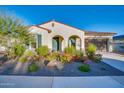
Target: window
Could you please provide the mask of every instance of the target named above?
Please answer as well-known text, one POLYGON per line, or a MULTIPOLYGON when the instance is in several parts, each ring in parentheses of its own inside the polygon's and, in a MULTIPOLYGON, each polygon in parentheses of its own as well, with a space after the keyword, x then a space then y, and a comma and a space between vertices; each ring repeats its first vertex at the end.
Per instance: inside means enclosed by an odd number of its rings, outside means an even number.
POLYGON ((41 35, 37 35, 37 42, 39 44, 37 44, 39 48, 42 44, 42 39, 41 41, 42 37, 41 35))

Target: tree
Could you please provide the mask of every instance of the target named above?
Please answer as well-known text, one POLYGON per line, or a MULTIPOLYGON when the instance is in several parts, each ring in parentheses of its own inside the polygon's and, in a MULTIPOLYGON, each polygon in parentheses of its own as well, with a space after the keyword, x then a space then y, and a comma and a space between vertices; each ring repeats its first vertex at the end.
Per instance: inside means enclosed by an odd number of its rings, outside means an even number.
POLYGON ((0 44, 5 47, 6 51, 8 51, 12 49, 15 45, 24 45, 24 46, 29 44, 34 41, 33 35, 28 31, 29 27, 25 24, 24 25, 24 21, 20 18, 16 16, 12 16, 14 15, 7 13, 6 11, 2 12, 4 11, 0 12, 0 44))

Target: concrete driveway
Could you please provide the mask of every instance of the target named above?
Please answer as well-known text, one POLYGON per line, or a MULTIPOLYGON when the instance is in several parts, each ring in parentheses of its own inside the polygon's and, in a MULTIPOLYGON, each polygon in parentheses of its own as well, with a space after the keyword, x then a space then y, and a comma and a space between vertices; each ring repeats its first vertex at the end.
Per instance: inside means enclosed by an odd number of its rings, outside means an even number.
POLYGON ((103 62, 118 69, 119 69, 119 70, 124 72, 124 55, 122 55, 114 53, 103 52, 101 53, 103 56, 103 62))
POLYGON ((88 77, 48 77, 32 76, 0 76, 0 87, 3 88, 124 88, 124 76, 111 76, 113 77, 108 76, 104 76, 88 77))

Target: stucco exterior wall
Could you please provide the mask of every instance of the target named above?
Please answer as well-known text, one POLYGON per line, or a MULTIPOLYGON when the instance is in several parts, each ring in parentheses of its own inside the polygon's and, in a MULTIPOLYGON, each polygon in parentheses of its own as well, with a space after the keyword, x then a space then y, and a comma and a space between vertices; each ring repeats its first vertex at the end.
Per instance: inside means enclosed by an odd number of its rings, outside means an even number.
POLYGON ((47 45, 51 50, 52 48, 52 38, 59 35, 60 36, 64 39, 62 43, 62 50, 66 47, 68 47, 68 43, 69 37, 74 36, 78 36, 81 40, 81 49, 84 50, 84 31, 82 31, 78 29, 65 25, 54 21, 50 21, 52 22, 49 22, 45 24, 40 25, 38 26, 43 27, 51 30, 51 33, 47 33, 49 32, 47 31, 46 30, 34 27, 31 29, 30 28, 31 32, 31 33, 36 34, 41 34, 42 36, 42 45, 47 45), (54 26, 51 25, 55 24, 54 25, 54 26))
MULTIPOLYGON (((47 45, 52 51, 52 41, 53 37, 58 36, 62 37, 63 39, 62 44, 61 48, 62 46, 62 50, 64 50, 65 47, 68 47, 69 43, 69 37, 74 36, 75 36, 79 37, 81 41, 81 45, 80 48, 79 48, 78 44, 79 45, 77 42, 76 46, 77 44, 76 48, 79 49, 82 49, 85 53, 85 38, 92 38, 90 39, 95 38, 107 38, 108 40, 107 44, 108 46, 107 45, 108 52, 112 52, 113 51, 112 40, 113 40, 112 37, 113 37, 112 35, 102 36, 96 35, 98 36, 91 35, 87 36, 89 35, 85 35, 85 31, 83 31, 79 29, 66 25, 65 24, 54 21, 50 21, 50 22, 39 25, 39 27, 47 28, 48 29, 52 31, 49 33, 47 32, 49 31, 33 26, 35 27, 31 27, 30 31, 32 32, 30 33, 37 34, 41 34, 42 36, 42 45, 47 45)), ((79 41, 78 38, 76 41, 80 42, 79 41)))

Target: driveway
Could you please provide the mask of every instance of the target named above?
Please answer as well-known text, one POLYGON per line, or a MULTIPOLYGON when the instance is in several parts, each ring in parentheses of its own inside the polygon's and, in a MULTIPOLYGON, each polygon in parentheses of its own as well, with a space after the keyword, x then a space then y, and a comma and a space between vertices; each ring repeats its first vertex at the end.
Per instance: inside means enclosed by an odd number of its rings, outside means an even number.
POLYGON ((115 67, 115 68, 119 69, 119 70, 124 72, 124 55, 117 54, 113 53, 109 53, 104 52, 100 53, 103 55, 103 62, 110 65, 111 66, 115 67))

